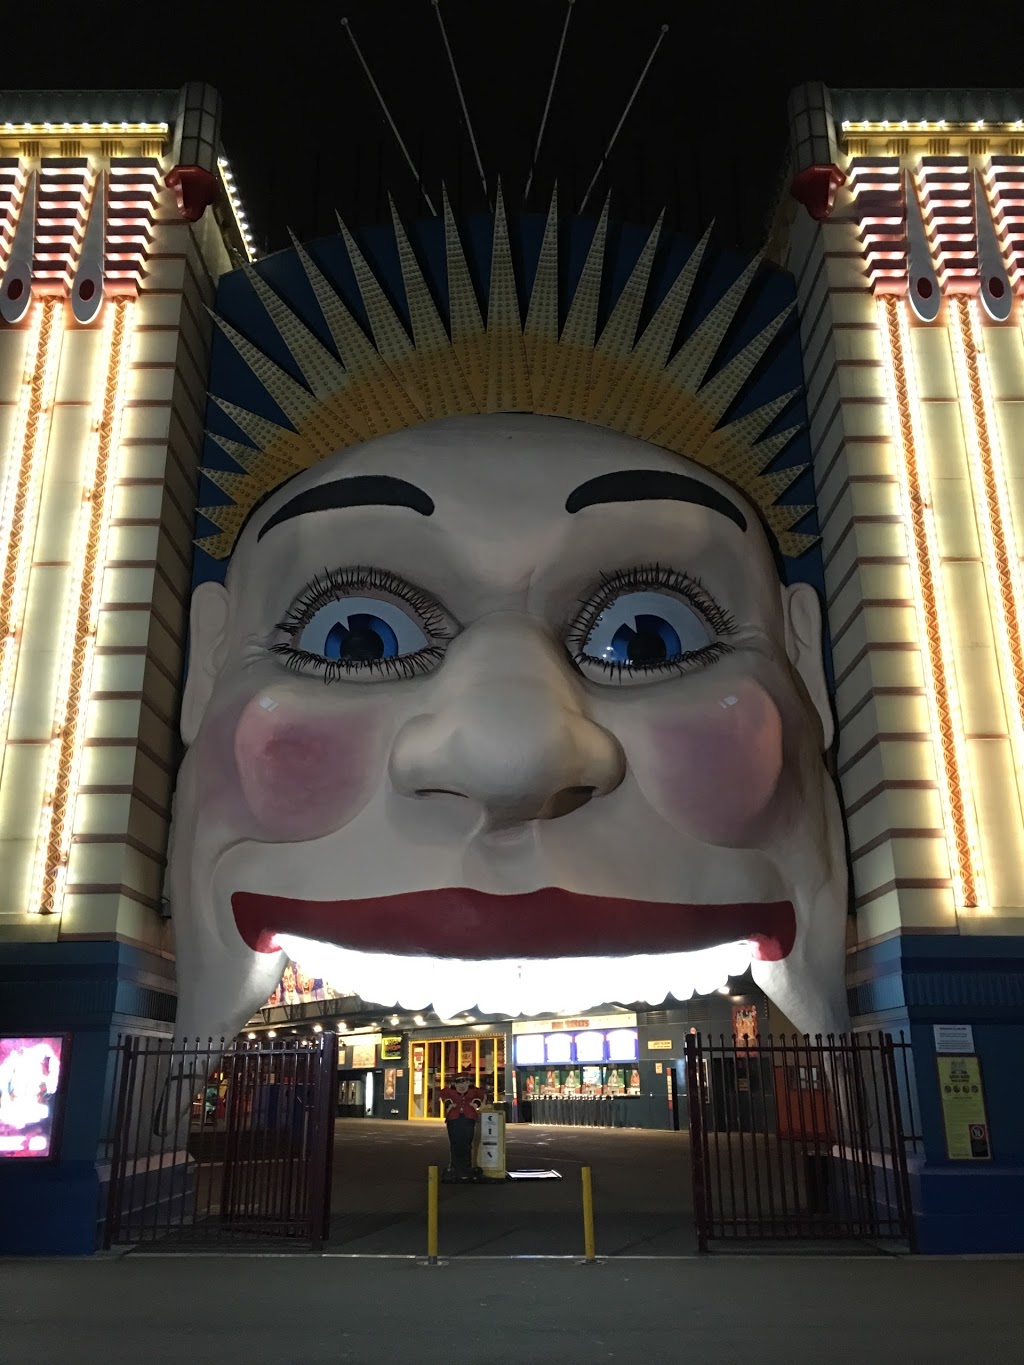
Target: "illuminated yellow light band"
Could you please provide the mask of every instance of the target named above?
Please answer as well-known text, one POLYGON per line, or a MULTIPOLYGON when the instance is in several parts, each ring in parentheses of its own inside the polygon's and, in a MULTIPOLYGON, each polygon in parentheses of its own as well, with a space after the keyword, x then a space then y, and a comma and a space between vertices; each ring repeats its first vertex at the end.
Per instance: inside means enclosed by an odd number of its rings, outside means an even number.
POLYGON ((59 910, 65 881, 91 685, 107 543, 116 479, 116 459, 130 363, 134 301, 122 297, 107 305, 110 315, 105 321, 108 365, 89 466, 85 471, 71 590, 78 593, 73 616, 65 630, 64 653, 57 691, 58 702, 29 903, 30 911, 47 914, 59 910))
POLYGON ((917 456, 916 417, 918 402, 905 305, 892 294, 877 299, 882 346, 883 371, 886 378, 902 508, 919 640, 922 646, 924 685, 937 767, 939 794, 956 907, 980 908, 987 903, 966 748, 940 577, 940 562, 926 467, 917 456))
POLYGON ((14 123, 7 121, 0 128, 0 132, 7 134, 46 135, 58 133, 103 134, 114 132, 126 132, 140 134, 166 134, 169 126, 166 122, 142 123, 119 121, 89 122, 83 123, 57 122, 14 123))
POLYGON ((950 300, 951 336, 976 509, 990 598, 995 614, 995 643, 1006 695, 1012 685, 1013 697, 1007 696, 1006 714, 1018 783, 1024 778, 1024 652, 1021 637, 1022 584, 1005 471, 994 415, 995 411, 987 370, 980 319, 968 296, 956 296, 950 300))
POLYGON ((19 629, 26 597, 63 330, 63 305, 56 298, 34 305, 26 355, 26 371, 8 466, 0 524, 0 556, 5 567, 0 591, 0 743, 5 737, 11 705, 17 661, 19 629))
POLYGON ((218 158, 218 168, 222 184, 232 212, 238 232, 242 238, 249 261, 255 260, 256 249, 245 211, 227 158, 222 156, 218 158))

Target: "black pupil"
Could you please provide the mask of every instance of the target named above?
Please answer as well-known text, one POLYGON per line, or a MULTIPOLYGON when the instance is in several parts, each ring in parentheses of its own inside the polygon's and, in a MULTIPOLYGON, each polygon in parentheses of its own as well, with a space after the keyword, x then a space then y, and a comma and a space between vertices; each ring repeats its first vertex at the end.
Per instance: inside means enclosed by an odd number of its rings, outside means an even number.
POLYGON ((385 648, 384 642, 379 634, 367 625, 349 631, 341 646, 340 659, 349 662, 373 662, 383 657, 385 648))
POLYGON ((666 644, 660 634, 652 631, 631 632, 631 637, 629 645, 629 656, 632 662, 638 664, 651 664, 664 661, 668 656, 666 644))

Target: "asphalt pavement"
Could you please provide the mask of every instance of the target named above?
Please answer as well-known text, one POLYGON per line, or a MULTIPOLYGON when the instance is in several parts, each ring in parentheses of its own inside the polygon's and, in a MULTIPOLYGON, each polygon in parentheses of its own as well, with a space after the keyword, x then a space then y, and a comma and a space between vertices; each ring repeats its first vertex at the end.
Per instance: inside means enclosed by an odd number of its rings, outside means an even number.
POLYGON ((586 1266, 571 1261, 463 1257, 433 1267, 408 1259, 130 1254, 85 1261, 1 1261, 0 1358, 6 1365, 352 1365, 677 1365, 988 1365, 1018 1365, 1024 1357, 1024 1261, 989 1259, 762 1257, 614 1259, 586 1266))

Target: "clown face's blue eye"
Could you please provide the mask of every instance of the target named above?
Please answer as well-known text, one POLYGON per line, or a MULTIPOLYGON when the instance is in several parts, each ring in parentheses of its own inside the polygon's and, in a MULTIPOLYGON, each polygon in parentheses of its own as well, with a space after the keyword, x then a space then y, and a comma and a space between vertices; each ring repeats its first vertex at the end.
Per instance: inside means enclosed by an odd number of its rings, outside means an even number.
POLYGON ((452 632, 443 610, 427 595, 384 570, 356 568, 328 571, 314 579, 294 603, 287 618, 277 627, 288 637, 269 647, 297 672, 321 672, 325 680, 412 676, 432 669, 439 661, 452 632))
POLYGON ((677 598, 658 592, 634 592, 621 595, 600 614, 582 646, 582 652, 585 656, 613 664, 644 667, 675 661, 710 644, 712 638, 706 626, 693 610, 677 598))
POLYGON ((735 630, 732 620, 698 582, 672 570, 653 565, 622 572, 606 580, 586 604, 581 616, 569 631, 567 642, 580 669, 602 682, 649 681, 667 672, 685 672, 709 664, 730 649, 722 638, 735 630))
POLYGON ((429 638, 421 626, 409 612, 391 603, 356 596, 339 599, 319 609, 302 629, 294 644, 307 653, 320 655, 328 661, 355 664, 371 663, 417 653, 429 645, 429 638))

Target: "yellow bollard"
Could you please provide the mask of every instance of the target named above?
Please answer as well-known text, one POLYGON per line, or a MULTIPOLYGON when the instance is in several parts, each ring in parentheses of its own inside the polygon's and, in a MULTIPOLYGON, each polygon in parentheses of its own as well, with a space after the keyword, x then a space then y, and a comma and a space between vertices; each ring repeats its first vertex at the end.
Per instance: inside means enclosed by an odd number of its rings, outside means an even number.
POLYGON ((596 1261, 593 1210, 593 1196, 592 1191, 591 1168, 584 1166, 581 1170, 585 1251, 585 1258, 588 1263, 596 1261))
POLYGON ((439 1168, 431 1165, 428 1169, 427 1249, 427 1256, 428 1264, 436 1265, 438 1261, 438 1200, 439 1168))

